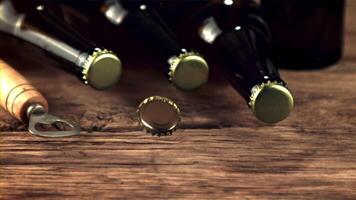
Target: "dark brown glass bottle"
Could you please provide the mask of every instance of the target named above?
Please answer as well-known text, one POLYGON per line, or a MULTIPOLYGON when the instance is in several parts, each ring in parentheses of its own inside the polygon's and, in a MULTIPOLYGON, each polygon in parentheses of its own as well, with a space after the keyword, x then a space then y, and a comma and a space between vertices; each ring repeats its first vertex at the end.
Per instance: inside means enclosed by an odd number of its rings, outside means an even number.
POLYGON ((52 11, 44 2, 40 3, 35 1, 29 1, 24 4, 19 3, 22 8, 26 7, 26 13, 18 12, 9 0, 0 1, 0 31, 10 34, 43 49, 46 52, 65 62, 72 64, 66 69, 75 74, 87 84, 96 89, 105 89, 117 83, 121 75, 121 62, 115 54, 103 48, 100 48, 91 42, 83 38, 80 34, 64 24, 52 11))
POLYGON ((232 85, 244 98, 259 120, 269 123, 274 123, 285 119, 289 114, 292 109, 294 104, 292 95, 285 83, 281 78, 276 67, 267 56, 267 47, 270 37, 270 33, 267 25, 261 16, 258 5, 253 1, 246 0, 238 1, 209 1, 207 0, 190 3, 184 2, 167 2, 163 4, 160 10, 164 15, 169 17, 173 22, 184 26, 186 32, 189 25, 192 29, 190 31, 195 34, 208 45, 204 46, 213 54, 217 55, 226 76, 232 85), (191 13, 191 18, 180 16, 176 13, 183 13, 191 13), (174 14, 173 10, 177 10, 174 14), (188 21, 191 23, 183 23, 188 21))
POLYGON ((313 69, 325 67, 338 61, 342 57, 343 39, 343 24, 345 0, 314 0, 310 1, 302 0, 262 0, 261 5, 265 19, 269 26, 272 34, 271 45, 269 49, 271 53, 271 57, 279 67, 297 69, 313 69))
POLYGON ((188 90, 194 89, 205 83, 208 79, 209 70, 208 65, 204 58, 198 53, 187 48, 175 35, 169 26, 156 10, 158 2, 157 1, 153 1, 107 0, 101 10, 108 20, 113 24, 119 26, 123 26, 132 32, 135 37, 144 39, 143 41, 155 52, 164 72, 168 75, 170 80, 178 87, 181 89, 188 90))

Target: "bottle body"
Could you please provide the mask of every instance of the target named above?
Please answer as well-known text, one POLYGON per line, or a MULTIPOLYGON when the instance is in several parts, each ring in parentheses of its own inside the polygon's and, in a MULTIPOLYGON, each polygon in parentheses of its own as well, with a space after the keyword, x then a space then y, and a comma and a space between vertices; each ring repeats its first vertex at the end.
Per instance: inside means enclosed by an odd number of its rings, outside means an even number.
POLYGON ((270 27, 272 35, 270 51, 272 59, 281 67, 295 69, 313 69, 325 67, 338 61, 342 57, 343 39, 343 23, 345 0, 316 0, 308 2, 304 1, 288 0, 284 1, 268 0, 263 0, 261 5, 266 20, 270 27))

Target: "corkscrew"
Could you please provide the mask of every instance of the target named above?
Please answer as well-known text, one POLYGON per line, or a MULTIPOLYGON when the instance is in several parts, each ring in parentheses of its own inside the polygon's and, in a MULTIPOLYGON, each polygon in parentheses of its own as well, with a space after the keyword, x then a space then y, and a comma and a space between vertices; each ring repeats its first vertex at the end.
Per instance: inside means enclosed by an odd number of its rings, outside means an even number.
POLYGON ((1 107, 8 111, 15 118, 23 122, 28 122, 28 128, 29 132, 37 136, 48 137, 62 137, 75 135, 80 133, 80 129, 79 125, 52 115, 48 113, 48 102, 40 92, 35 88, 20 74, 10 66, 4 62, 0 60, 0 103, 1 107), (57 131, 46 131, 36 128, 42 125, 52 125, 58 129, 57 131), (59 124, 65 125, 62 127, 71 127, 67 130, 60 130, 59 124))

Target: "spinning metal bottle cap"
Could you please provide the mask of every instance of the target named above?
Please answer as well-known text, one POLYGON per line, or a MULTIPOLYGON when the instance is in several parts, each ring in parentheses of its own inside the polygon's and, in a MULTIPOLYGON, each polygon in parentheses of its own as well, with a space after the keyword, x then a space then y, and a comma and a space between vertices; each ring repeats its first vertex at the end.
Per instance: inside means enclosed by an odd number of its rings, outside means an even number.
POLYGON ((87 58, 84 64, 82 74, 83 72, 83 79, 85 80, 85 84, 89 84, 91 86, 96 89, 105 89, 110 87, 117 83, 120 78, 122 71, 122 66, 121 62, 117 56, 112 52, 107 50, 95 49, 94 53, 87 58))
POLYGON ((173 57, 170 62, 171 66, 170 67, 170 73, 169 71, 170 80, 178 87, 184 90, 190 90, 195 89, 207 82, 209 74, 209 68, 207 63, 202 56, 198 54, 193 52, 188 52, 190 53, 185 53, 181 54, 177 57, 173 57))
POLYGON ((294 106, 294 102, 293 97, 290 91, 284 86, 280 84, 275 81, 271 82, 269 82, 254 86, 252 90, 249 104, 254 113, 258 119, 267 123, 275 123, 281 121, 287 117, 290 113, 294 106))
POLYGON ((161 136, 162 135, 171 135, 176 128, 180 121, 180 111, 177 105, 171 100, 165 97, 157 96, 151 96, 142 101, 138 108, 137 112, 139 119, 140 123, 146 131, 155 135, 161 136))

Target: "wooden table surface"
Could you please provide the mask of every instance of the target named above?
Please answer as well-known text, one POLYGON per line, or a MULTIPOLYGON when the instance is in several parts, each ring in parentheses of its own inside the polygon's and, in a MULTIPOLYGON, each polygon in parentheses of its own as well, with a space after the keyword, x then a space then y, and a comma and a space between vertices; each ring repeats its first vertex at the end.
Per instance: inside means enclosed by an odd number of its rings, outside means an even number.
POLYGON ((195 92, 186 93, 178 90, 166 82, 165 78, 155 70, 142 68, 125 70, 123 79, 117 87, 109 91, 96 91, 84 85, 75 77, 57 68, 60 64, 29 45, 10 38, 0 42, 1 56, 9 61, 34 84, 49 99, 51 112, 57 115, 79 121, 84 131, 80 135, 68 138, 50 139, 33 136, 26 131, 26 126, 16 121, 4 111, 0 110, 0 199, 112 199, 145 198, 199 199, 204 198, 225 199, 356 199, 356 11, 356 1, 348 1, 346 20, 345 52, 342 61, 329 68, 316 71, 290 71, 282 70, 282 75, 294 93, 296 105, 294 111, 288 119, 275 125, 267 125, 257 121, 242 99, 225 81, 217 79, 195 92), (151 95, 163 95, 174 99, 182 108, 182 124, 172 137, 154 137, 144 133, 137 124, 135 112, 137 106, 142 99, 151 95))

